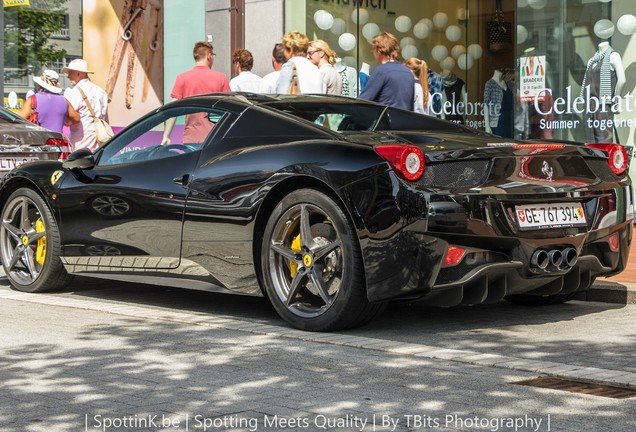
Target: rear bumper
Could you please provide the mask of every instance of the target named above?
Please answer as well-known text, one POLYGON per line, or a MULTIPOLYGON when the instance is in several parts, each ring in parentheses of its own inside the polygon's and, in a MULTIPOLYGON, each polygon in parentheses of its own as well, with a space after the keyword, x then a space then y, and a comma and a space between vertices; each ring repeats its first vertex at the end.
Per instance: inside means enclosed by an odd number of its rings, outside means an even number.
POLYGON ((358 231, 365 269, 368 299, 373 302, 404 299, 421 299, 432 304, 446 306, 497 301, 508 295, 523 293, 545 295, 583 290, 589 287, 594 277, 615 275, 625 269, 632 239, 633 213, 630 183, 596 190, 554 194, 545 193, 540 196, 512 195, 447 194, 450 201, 431 207, 430 193, 405 188, 387 180, 385 199, 371 209, 357 202, 354 218, 358 231), (518 230, 510 210, 518 202, 584 202, 588 222, 586 226, 563 227, 528 231, 518 230), (530 265, 532 254, 539 249, 576 250, 577 262, 564 268, 536 269, 530 265), (466 249, 467 253, 457 265, 445 268, 443 261, 450 245, 466 249), (608 239, 616 234, 619 239, 619 248, 612 250, 608 239))

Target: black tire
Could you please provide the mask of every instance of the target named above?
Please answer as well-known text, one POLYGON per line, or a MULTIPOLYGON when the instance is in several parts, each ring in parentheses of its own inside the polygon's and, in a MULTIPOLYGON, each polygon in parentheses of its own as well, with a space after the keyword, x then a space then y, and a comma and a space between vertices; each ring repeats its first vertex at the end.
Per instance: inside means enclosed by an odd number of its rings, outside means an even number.
POLYGON ((60 259, 61 244, 58 226, 49 208, 41 197, 33 190, 29 188, 20 188, 11 194, 2 210, 2 223, 0 227, 0 255, 5 273, 13 287, 19 291, 30 292, 42 292, 55 291, 63 288, 69 284, 72 278, 65 270, 60 259))
POLYGON ((589 288, 594 282, 596 278, 592 278, 589 285, 585 288, 572 292, 561 294, 545 295, 545 296, 526 294, 519 294, 507 296, 504 298, 508 301, 513 304, 525 306, 545 306, 564 303, 574 299, 577 294, 589 288))
POLYGON ((265 227, 261 249, 261 277, 265 291, 277 313, 294 327, 310 331, 333 331, 364 325, 385 308, 383 304, 370 304, 366 295, 366 287, 359 243, 354 229, 341 205, 324 193, 313 189, 300 189, 289 194, 279 202, 273 211, 265 227))

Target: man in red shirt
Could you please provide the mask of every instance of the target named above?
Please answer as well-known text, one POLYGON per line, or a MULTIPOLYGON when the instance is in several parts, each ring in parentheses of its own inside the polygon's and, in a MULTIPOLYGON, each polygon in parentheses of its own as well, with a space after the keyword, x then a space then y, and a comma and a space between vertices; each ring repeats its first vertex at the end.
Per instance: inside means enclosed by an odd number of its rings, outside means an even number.
MULTIPOLYGON (((192 69, 178 75, 171 92, 172 101, 187 97, 202 94, 217 92, 229 92, 230 90, 228 78, 223 73, 212 70, 214 55, 212 43, 207 42, 198 42, 194 45, 193 54, 195 65, 192 69)), ((209 121, 205 113, 199 113, 186 116, 185 126, 182 143, 195 143, 203 141, 213 126, 209 121)), ((171 144, 170 135, 174 125, 174 119, 170 119, 166 124, 162 144, 171 144)))

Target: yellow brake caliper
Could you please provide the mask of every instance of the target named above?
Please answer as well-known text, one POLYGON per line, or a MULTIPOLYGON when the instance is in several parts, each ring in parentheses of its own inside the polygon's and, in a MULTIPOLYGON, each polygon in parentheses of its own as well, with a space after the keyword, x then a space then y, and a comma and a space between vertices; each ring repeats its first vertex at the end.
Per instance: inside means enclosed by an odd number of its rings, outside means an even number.
MULTIPOLYGON (((39 265, 44 265, 45 258, 46 254, 46 237, 44 236, 39 238, 37 242, 36 253, 36 260, 39 265)), ((45 232, 45 226, 42 218, 38 218, 35 224, 35 228, 37 233, 41 233, 45 232)))
MULTIPOLYGON (((301 241, 300 234, 293 239, 291 246, 291 249, 295 251, 300 251, 301 249, 301 241)), ((290 259, 290 269, 291 277, 293 278, 298 268, 298 264, 294 261, 290 259)))

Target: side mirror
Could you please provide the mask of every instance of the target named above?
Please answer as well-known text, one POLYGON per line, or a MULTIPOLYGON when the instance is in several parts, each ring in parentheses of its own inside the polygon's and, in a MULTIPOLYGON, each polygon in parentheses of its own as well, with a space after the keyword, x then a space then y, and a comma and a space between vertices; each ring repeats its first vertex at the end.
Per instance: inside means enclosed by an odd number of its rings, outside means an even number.
POLYGON ((84 149, 79 149, 69 155, 67 159, 62 164, 63 167, 71 170, 76 169, 81 170, 92 169, 95 165, 95 160, 92 152, 86 148, 82 148, 84 149))

